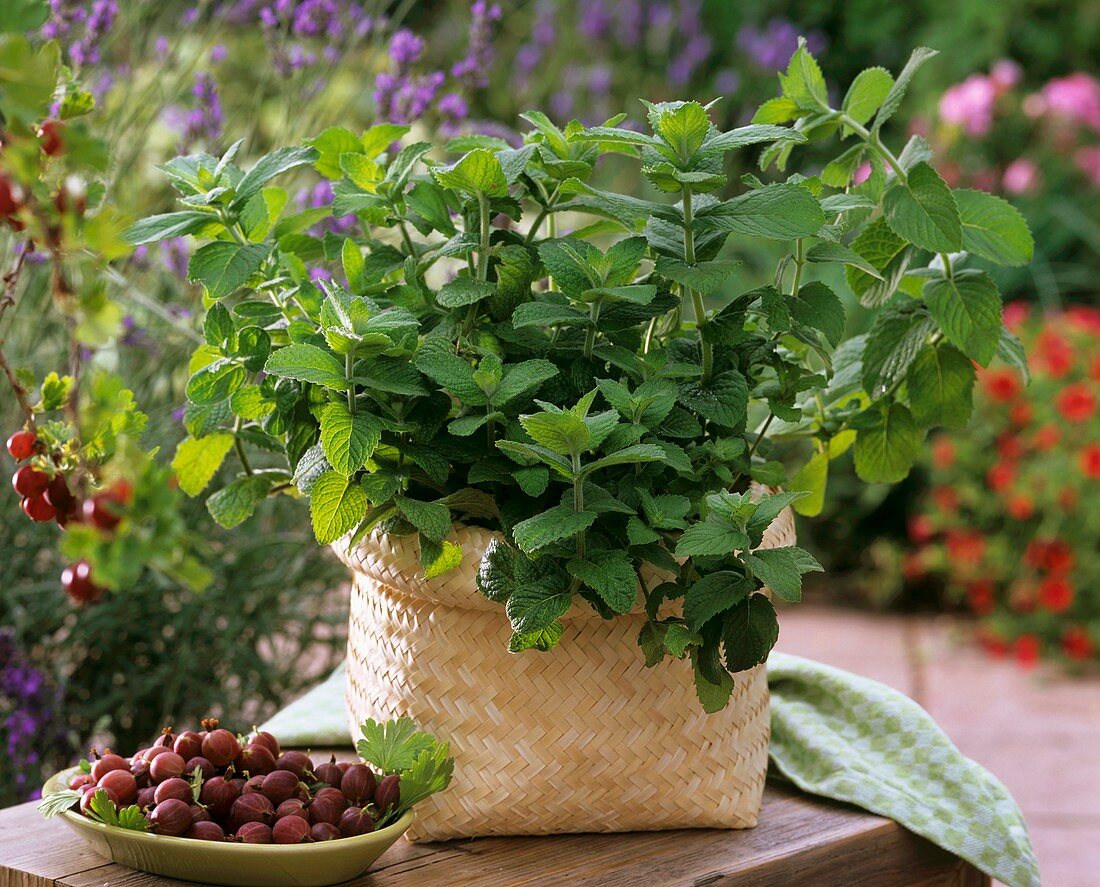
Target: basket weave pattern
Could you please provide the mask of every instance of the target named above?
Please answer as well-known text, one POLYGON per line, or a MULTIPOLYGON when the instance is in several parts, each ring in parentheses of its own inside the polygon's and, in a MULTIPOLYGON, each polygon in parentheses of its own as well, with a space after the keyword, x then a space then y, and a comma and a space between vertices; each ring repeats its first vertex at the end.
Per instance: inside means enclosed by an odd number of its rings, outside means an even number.
MULTIPOLYGON (((454 540, 463 546, 461 566, 434 581, 420 578, 416 537, 371 536, 349 554, 339 543, 336 551, 354 572, 349 639, 347 700, 352 734, 367 716, 380 720, 407 714, 426 730, 450 742, 457 763, 451 788, 423 802, 409 837, 413 840, 438 840, 470 836, 626 831, 702 827, 742 828, 755 826, 766 773, 769 730, 768 692, 763 665, 736 676, 732 703, 720 713, 705 715, 695 697, 690 662, 670 660, 647 670, 636 641, 645 617, 639 614, 604 621, 586 606, 575 605, 565 618, 566 629, 560 645, 549 653, 506 651, 511 632, 503 607, 483 599, 474 584, 478 563, 493 534, 480 528, 456 526, 454 540)), ((767 530, 761 548, 794 545, 793 517, 787 510, 767 530)))

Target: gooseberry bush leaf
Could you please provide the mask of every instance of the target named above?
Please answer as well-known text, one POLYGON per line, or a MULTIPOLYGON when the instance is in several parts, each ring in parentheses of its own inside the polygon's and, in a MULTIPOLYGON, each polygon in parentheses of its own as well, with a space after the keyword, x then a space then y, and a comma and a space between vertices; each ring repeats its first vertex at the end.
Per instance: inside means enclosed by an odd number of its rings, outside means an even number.
MULTIPOLYGON (((845 91, 831 86, 803 40, 752 124, 723 132, 712 123, 710 107, 695 101, 644 103, 645 126, 557 124, 532 110, 521 148, 476 134, 455 139, 437 154, 427 142, 407 144, 408 127, 383 124, 361 134, 337 127, 247 165, 238 146, 219 159, 200 154, 170 162, 164 170, 185 204, 130 228, 135 244, 190 234, 200 241, 191 270, 208 294, 204 339, 192 362, 186 439, 176 453, 182 487, 208 496, 211 514, 226 525, 244 521, 267 495, 307 496, 317 540, 356 545, 371 531, 411 539, 426 578, 441 576, 463 561, 454 524, 480 525, 494 537, 481 562, 477 585, 511 623, 510 651, 548 651, 570 640, 571 613, 580 606, 608 619, 644 608, 640 655, 653 667, 666 657, 691 659, 700 704, 712 712, 729 700, 735 673, 762 663, 776 638, 775 613, 767 594, 794 601, 817 562, 798 547, 760 548, 784 508, 812 516, 822 510, 831 462, 851 449, 859 477, 876 484, 906 477, 931 427, 962 425, 970 415, 974 368, 999 358, 1024 371, 1022 352, 1003 326, 995 278, 973 262, 1019 265, 1031 259, 1032 239, 1020 214, 1001 198, 948 186, 922 139, 891 151, 890 124, 918 70, 935 53, 919 48, 901 73, 868 68, 845 91), (778 268, 746 287, 733 255, 742 238, 766 238, 782 246, 778 268), (294 212, 286 190, 317 174, 329 180, 337 199, 330 209, 294 212), (594 187, 593 172, 626 164, 654 186, 645 196, 594 187), (731 151, 758 159, 762 174, 730 182, 724 172, 731 151), (840 280, 874 317, 852 336, 840 280), (819 177, 788 173, 804 145, 826 159, 819 177), (557 236, 559 213, 571 213, 569 236, 557 236), (858 186, 853 177, 864 162, 872 173, 858 186), (352 215, 354 224, 326 225, 333 216, 352 215)), ((418 739, 371 729, 367 742, 388 767, 407 770, 420 761, 418 739)), ((438 757, 423 760, 417 781, 436 786, 447 768, 438 757)))

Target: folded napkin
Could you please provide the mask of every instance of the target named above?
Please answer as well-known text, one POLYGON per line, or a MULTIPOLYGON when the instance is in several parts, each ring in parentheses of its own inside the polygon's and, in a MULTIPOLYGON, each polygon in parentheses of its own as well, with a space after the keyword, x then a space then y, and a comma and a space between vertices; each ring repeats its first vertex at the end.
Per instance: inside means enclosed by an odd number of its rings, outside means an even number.
MULTIPOLYGON (((962 755, 924 709, 903 694, 875 681, 796 656, 772 653, 767 664, 771 699, 771 763, 779 774, 807 793, 846 802, 892 820, 965 860, 1009 887, 1039 887, 1040 877, 1022 814, 1004 785, 980 765, 962 755)), ((344 695, 345 675, 342 664, 322 683, 262 725, 290 746, 338 747, 349 745, 344 695)))

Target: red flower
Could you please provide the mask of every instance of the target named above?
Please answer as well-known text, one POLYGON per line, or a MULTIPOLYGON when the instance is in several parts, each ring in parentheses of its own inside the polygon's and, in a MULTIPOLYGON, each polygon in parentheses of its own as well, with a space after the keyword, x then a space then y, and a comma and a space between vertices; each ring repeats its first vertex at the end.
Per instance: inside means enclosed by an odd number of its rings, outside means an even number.
POLYGON ((1074 589, 1068 578, 1059 574, 1052 574, 1043 579, 1039 584, 1038 593, 1038 599, 1041 606, 1051 612, 1059 613, 1065 611, 1072 605, 1074 597, 1074 589))
POLYGON ((1034 504, 1029 496, 1022 494, 1018 494, 1011 497, 1007 504, 1008 512, 1015 520, 1022 521, 1028 520, 1034 513, 1034 504))
POLYGON ((949 558, 956 563, 975 565, 979 564, 984 556, 985 548, 985 540, 981 533, 976 531, 950 530, 946 535, 945 541, 949 558))
POLYGON ((1033 410, 1029 403, 1022 401, 1011 406, 1010 415, 1011 421, 1018 427, 1023 427, 1028 425, 1032 421, 1033 415, 1033 410))
POLYGON ((1091 418, 1096 410, 1096 398, 1092 391, 1085 385, 1081 383, 1075 383, 1066 386, 1059 395, 1056 401, 1057 410, 1070 422, 1084 422, 1091 418))
POLYGON ((1052 425, 1045 425, 1039 429, 1035 436, 1034 445, 1039 451, 1048 451, 1054 448, 1060 442, 1062 433, 1059 427, 1052 425))
POLYGON ((966 584, 966 591, 970 607, 976 615, 983 616, 988 615, 993 611, 995 602, 993 581, 987 579, 979 579, 966 584))
POLYGON ((1066 309, 1063 315, 1072 328, 1096 335, 1100 333, 1100 309, 1090 306, 1078 305, 1066 309))
POLYGON ((926 577, 927 571, 920 552, 911 552, 905 554, 902 559, 901 570, 903 577, 910 582, 916 582, 926 577))
POLYGON ((1006 369, 1000 369, 987 372, 983 374, 983 386, 988 396, 995 402, 1006 403, 1016 398, 1019 394, 1022 387, 1018 377, 1014 371, 1006 369))
POLYGON ((1062 649, 1069 658, 1078 660, 1087 659, 1094 655, 1096 648, 1088 632, 1080 626, 1071 626, 1064 631, 1062 638, 1062 649))
POLYGON ((1090 479, 1100 479, 1100 444, 1094 443, 1086 445, 1081 451, 1079 455, 1079 463, 1083 475, 1090 479))
POLYGON ((1027 302, 1021 300, 1017 300, 1006 304, 1003 310, 1003 323, 1010 329, 1015 330, 1026 321, 1030 313, 1030 308, 1027 302))
POLYGON ((1015 482, 1015 470, 1011 464, 1006 462, 1000 462, 995 465, 987 472, 986 481, 990 489, 996 492, 1000 492, 1009 488, 1015 482))
POLYGON ((959 500, 956 491, 951 487, 944 485, 938 485, 932 489, 932 497, 936 504, 942 511, 949 512, 955 511, 959 505, 959 500))
POLYGON ((907 523, 907 529, 910 540, 917 544, 923 545, 931 540, 934 536, 934 529, 930 518, 926 515, 915 515, 910 517, 907 523))
POLYGON ((1033 539, 1028 544, 1023 557, 1024 563, 1035 569, 1039 569, 1044 567, 1046 561, 1047 543, 1038 539, 1033 539))
POLYGON ((1092 380, 1100 380, 1100 355, 1092 359, 1089 368, 1089 375, 1092 380))
POLYGON ((941 435, 934 440, 932 447, 932 458, 934 467, 942 470, 951 467, 955 460, 955 448, 953 442, 947 437, 941 435))
POLYGON ((1073 360, 1072 347, 1069 341, 1054 331, 1047 329, 1040 333, 1036 341, 1037 353, 1034 358, 1034 362, 1037 367, 1043 369, 1050 376, 1054 378, 1060 378, 1066 375, 1072 367, 1073 360))
POLYGON ((1040 650, 1040 643, 1038 638, 1031 634, 1024 634, 1017 638, 1014 645, 1014 653, 1018 664, 1023 668, 1029 670, 1037 666, 1040 650))
POLYGON ((1068 572, 1072 570, 1074 565, 1074 553, 1068 544, 1061 540, 1054 539, 1045 544, 1042 566, 1049 571, 1058 572, 1068 572))

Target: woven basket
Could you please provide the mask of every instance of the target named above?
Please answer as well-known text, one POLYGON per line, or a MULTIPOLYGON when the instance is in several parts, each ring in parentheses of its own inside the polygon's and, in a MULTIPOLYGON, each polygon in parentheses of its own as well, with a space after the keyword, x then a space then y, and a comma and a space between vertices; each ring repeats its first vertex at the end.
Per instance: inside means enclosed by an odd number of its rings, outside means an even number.
MULTIPOLYGON (((559 646, 549 653, 506 651, 511 632, 503 607, 484 598, 474 584, 479 561, 493 535, 481 528, 456 526, 453 537, 465 551, 460 567, 432 581, 420 579, 416 538, 372 535, 350 554, 338 543, 337 552, 354 573, 347 666, 349 723, 354 736, 363 720, 409 715, 424 729, 450 742, 457 763, 451 788, 423 802, 408 837, 421 841, 473 836, 650 830, 696 827, 745 828, 756 824, 766 772, 769 731, 768 695, 764 665, 735 676, 732 703, 720 713, 705 715, 695 695, 690 662, 671 660, 647 669, 636 641, 645 617, 640 611, 605 621, 585 606, 575 605, 565 617, 566 631, 559 646)), ((761 547, 794 545, 793 517, 785 510, 766 533, 761 547)))

